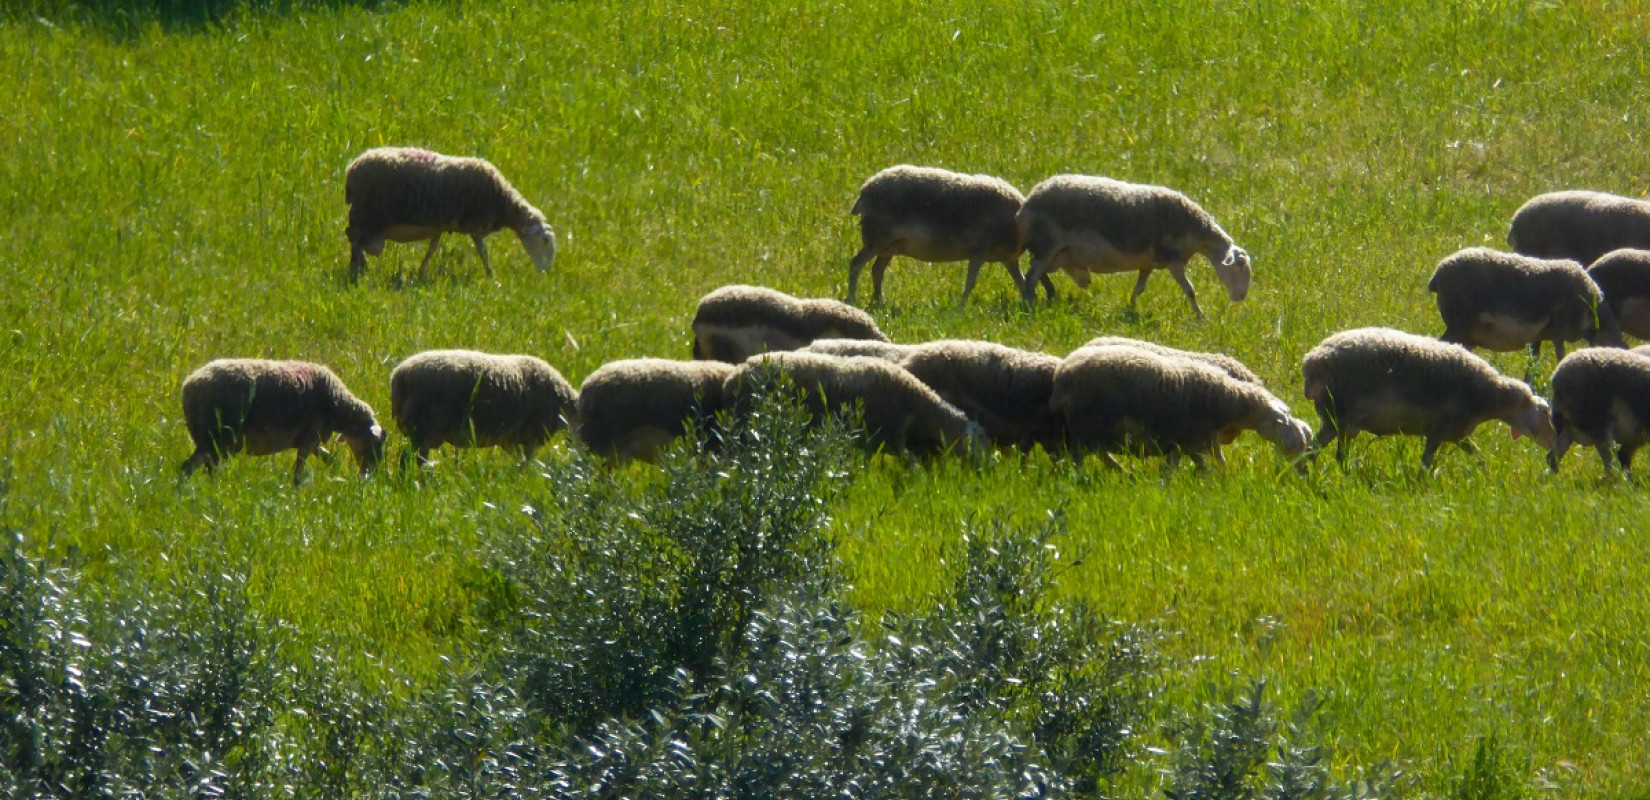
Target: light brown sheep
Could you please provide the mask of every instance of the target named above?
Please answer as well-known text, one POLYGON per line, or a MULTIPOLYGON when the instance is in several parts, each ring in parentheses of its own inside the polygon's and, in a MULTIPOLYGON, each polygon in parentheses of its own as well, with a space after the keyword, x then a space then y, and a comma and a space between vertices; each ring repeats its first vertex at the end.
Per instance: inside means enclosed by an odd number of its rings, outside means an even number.
POLYGON ((1539 195, 1526 202, 1514 215, 1508 234, 1508 244, 1515 252, 1536 257, 1575 260, 1586 267, 1610 251, 1622 248, 1650 249, 1650 203, 1643 200, 1592 191, 1559 191, 1539 195))
POLYGON ((1650 348, 1639 348, 1633 351, 1593 348, 1574 352, 1559 364, 1552 377, 1552 411, 1558 439, 1547 460, 1554 473, 1572 443, 1594 446, 1608 475, 1614 470, 1611 448, 1616 446, 1615 458, 1624 472, 1630 469, 1633 456, 1650 438, 1650 355, 1639 352, 1650 348))
POLYGON ((692 325, 694 335, 693 358, 739 363, 752 356, 769 351, 795 350, 818 339, 843 338, 888 342, 871 317, 862 310, 833 299, 801 299, 764 287, 733 285, 721 287, 707 294, 699 302, 692 325))
POLYGON ((722 387, 736 367, 719 361, 677 361, 661 359, 632 359, 606 363, 586 377, 579 390, 577 435, 591 452, 616 462, 637 459, 652 462, 660 451, 685 434, 690 423, 708 428, 722 407, 722 387))
POLYGON ((345 198, 350 207, 346 233, 351 245, 351 280, 357 279, 365 266, 367 254, 379 256, 386 241, 408 242, 428 240, 429 244, 418 272, 422 276, 444 232, 470 235, 488 276, 493 275, 484 239, 504 227, 513 230, 540 272, 551 269, 556 251, 556 238, 542 213, 527 201, 491 163, 478 158, 453 157, 415 148, 383 147, 364 151, 346 169, 345 198))
POLYGON ((971 450, 983 444, 984 432, 979 425, 900 367, 874 357, 841 357, 799 352, 772 352, 754 357, 734 371, 724 387, 724 405, 737 416, 748 413, 754 393, 781 374, 803 392, 805 406, 817 423, 834 414, 851 414, 858 409, 869 447, 927 457, 957 449, 971 450))
MULTIPOLYGON (((1207 212, 1178 191, 1158 186, 1132 184, 1101 177, 1058 174, 1032 188, 1018 216, 1021 242, 1032 257, 1021 292, 1027 304, 1035 301, 1035 285, 1053 270, 1064 270, 1080 287, 1088 285, 1088 273, 1139 272, 1129 303, 1132 307, 1144 289, 1149 275, 1158 268, 1169 270, 1198 316, 1204 316, 1184 269, 1194 254, 1206 255, 1234 303, 1246 298, 1252 276, 1249 254, 1235 243, 1207 212)), ((1052 284, 1046 285, 1052 300, 1052 284)))
POLYGON ((1402 434, 1425 436, 1422 465, 1430 468, 1437 450, 1444 442, 1454 442, 1475 455, 1478 449, 1465 439, 1483 422, 1499 418, 1512 428, 1514 437, 1529 435, 1549 452, 1557 439, 1549 406, 1524 383, 1501 375, 1494 367, 1461 346, 1385 328, 1365 328, 1341 332, 1326 339, 1304 356, 1302 369, 1305 396, 1315 404, 1322 421, 1315 447, 1320 449, 1337 438, 1337 458, 1344 463, 1349 441, 1363 430, 1379 435, 1402 434))
POLYGON ((1435 295, 1446 328, 1440 339, 1448 342, 1502 352, 1528 348, 1538 356, 1541 341, 1551 341, 1559 359, 1564 356, 1566 341, 1585 340, 1593 344, 1622 346, 1620 329, 1600 290, 1579 263, 1569 260, 1548 260, 1476 247, 1453 253, 1438 264, 1427 286, 1435 295))
POLYGON ((883 276, 893 256, 902 255, 925 262, 970 261, 961 303, 966 304, 984 261, 1002 262, 1020 290, 1024 278, 1018 265, 1020 247, 1016 216, 1025 199, 1018 190, 998 177, 957 173, 941 169, 901 165, 882 170, 865 181, 850 212, 859 216, 863 246, 849 263, 847 302, 854 303, 860 272, 872 258, 873 302, 883 301, 883 276))
POLYGON ((431 350, 407 358, 393 370, 390 381, 392 417, 417 450, 419 464, 427 464, 430 451, 446 443, 459 447, 504 447, 516 449, 524 461, 531 459, 535 450, 576 419, 577 393, 564 377, 546 362, 528 355, 497 355, 465 350, 431 350))
POLYGON ((385 435, 368 405, 352 395, 332 371, 323 365, 300 361, 274 361, 258 359, 218 359, 192 372, 181 385, 183 416, 196 450, 180 467, 183 477, 203 466, 210 472, 226 456, 241 452, 262 456, 296 448, 297 455, 292 474, 294 486, 301 481, 306 458, 313 453, 329 457, 322 445, 336 433, 349 445, 363 475, 372 470, 381 458, 385 435))
POLYGON ((1313 435, 1310 426, 1292 416, 1289 407, 1256 383, 1239 380, 1202 361, 1157 353, 1124 344, 1081 348, 1066 357, 1055 374, 1051 407, 1064 417, 1070 451, 1079 462, 1087 452, 1108 455, 1113 453, 1164 454, 1171 468, 1183 454, 1202 467, 1205 455, 1224 465, 1220 444, 1232 441, 1242 430, 1254 430, 1290 458, 1305 453, 1313 435))

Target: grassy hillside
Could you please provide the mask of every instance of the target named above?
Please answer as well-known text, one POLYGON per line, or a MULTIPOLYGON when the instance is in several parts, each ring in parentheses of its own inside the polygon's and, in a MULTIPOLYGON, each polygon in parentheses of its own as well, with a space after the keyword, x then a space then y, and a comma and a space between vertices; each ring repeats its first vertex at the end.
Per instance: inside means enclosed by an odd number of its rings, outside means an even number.
MULTIPOLYGON (((895 262, 876 318, 896 341, 972 336, 1059 354, 1102 332, 1237 355, 1309 419, 1297 376, 1300 355, 1332 331, 1369 324, 1440 331, 1425 279, 1438 259, 1465 245, 1501 246, 1510 213, 1532 193, 1572 186, 1643 196, 1650 167, 1643 139, 1647 19, 1638 3, 1458 3, 1429 11, 1407 3, 956 3, 415 3, 378 10, 341 6, 235 18, 225 26, 112 26, 68 13, 15 14, 0 26, 0 54, 13 96, 0 117, 0 423, 7 514, 39 553, 77 553, 95 568, 118 557, 158 572, 217 549, 250 565, 256 601, 311 634, 348 636, 365 670, 380 662, 417 673, 464 644, 479 579, 470 549, 538 492, 544 479, 498 452, 446 453, 435 470, 357 481, 345 457, 296 492, 285 484, 289 457, 236 460, 214 477, 177 485, 174 468, 189 452, 176 396, 182 376, 211 358, 231 355, 318 359, 385 414, 389 368, 419 349, 454 346, 539 354, 576 382, 606 360, 688 355, 688 318, 699 295, 726 282, 764 283, 800 295, 841 295, 857 234, 847 211, 863 178, 900 161, 997 174, 1023 188, 1061 171, 1172 185, 1204 204, 1255 258, 1251 299, 1233 306, 1201 260, 1188 270, 1210 318, 1197 321, 1168 277, 1156 276, 1135 313, 1123 306, 1133 280, 1108 276, 1037 311, 1023 309, 1001 269, 987 267, 970 307, 956 308, 963 267, 895 262), (491 240, 496 278, 486 279, 468 241, 448 239, 425 281, 413 275, 423 247, 390 244, 357 287, 347 284, 341 173, 355 153, 388 142, 489 157, 546 213, 562 242, 555 271, 537 275, 508 232, 491 240)), ((1119 474, 1009 457, 985 467, 870 465, 834 515, 866 609, 919 607, 938 584, 933 561, 967 518, 1068 516, 1062 589, 1123 619, 1161 626, 1188 673, 1180 703, 1239 674, 1268 676, 1286 695, 1327 694, 1339 759, 1448 774, 1481 736, 1497 735, 1532 786, 1589 796, 1638 796, 1650 789, 1650 543, 1644 487, 1600 480, 1597 460, 1572 454, 1562 476, 1546 475, 1538 451, 1492 424, 1476 434, 1488 464, 1446 449, 1435 475, 1420 471, 1418 441, 1361 441, 1346 472, 1327 463, 1301 478, 1255 441, 1239 443, 1225 472, 1160 476, 1152 463, 1119 474)), ((1516 376, 1527 358, 1493 359, 1516 376)))

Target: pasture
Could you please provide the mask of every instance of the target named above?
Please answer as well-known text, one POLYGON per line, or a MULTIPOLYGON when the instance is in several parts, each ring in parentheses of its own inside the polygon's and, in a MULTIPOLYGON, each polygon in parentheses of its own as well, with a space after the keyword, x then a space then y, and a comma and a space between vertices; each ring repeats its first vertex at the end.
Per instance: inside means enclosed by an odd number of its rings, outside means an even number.
MULTIPOLYGON (((1084 292, 1058 274, 1059 301, 1028 311, 1000 267, 986 265, 970 305, 957 307, 964 267, 895 260, 874 318, 896 342, 975 337, 1060 355, 1102 332, 1227 353, 1244 361, 1305 419, 1318 423, 1300 391, 1299 358, 1330 332, 1374 324, 1434 335, 1443 329, 1425 282, 1437 260, 1467 245, 1502 247, 1510 214, 1530 195, 1566 187, 1645 195, 1649 15, 1639 2, 1460 2, 1429 10, 1399 2, 1241 3, 674 3, 318 3, 231 15, 222 25, 18 6, 0 18, 0 53, 12 96, 0 117, 0 433, 1 516, 31 552, 84 564, 93 583, 132 568, 160 575, 221 561, 245 566, 254 603, 313 640, 332 642, 360 674, 426 675, 476 646, 475 606, 487 586, 472 551, 544 493, 547 473, 498 451, 443 451, 425 473, 398 463, 406 441, 391 433, 389 469, 363 483, 345 453, 292 490, 290 455, 239 459, 180 485, 175 467, 190 453, 177 399, 182 376, 216 356, 299 358, 326 363, 388 423, 388 371, 408 354, 444 346, 536 354, 576 383, 606 360, 687 356, 695 300, 724 283, 764 284, 800 296, 842 296, 858 235, 848 210, 864 177, 897 162, 1000 175, 1024 191, 1052 173, 1088 173, 1177 187, 1210 211, 1255 261, 1250 299, 1233 305, 1201 258, 1187 270, 1209 319, 1197 320, 1168 276, 1155 275, 1135 311, 1125 307, 1132 278, 1104 275, 1084 292), (391 244, 349 285, 342 170, 358 152, 385 143, 488 157, 544 212, 560 239, 555 269, 539 275, 508 231, 491 238, 491 281, 464 237, 447 237, 425 280, 414 275, 423 246, 391 244)), ((1323 697, 1336 767, 1386 762, 1419 777, 1415 792, 1443 795, 1484 736, 1504 746, 1519 793, 1626 798, 1650 793, 1650 489, 1636 481, 1604 480, 1591 452, 1573 452, 1554 477, 1537 448, 1493 422, 1475 433, 1486 463, 1447 447, 1430 475, 1419 467, 1420 441, 1360 438, 1344 471, 1327 458, 1301 477, 1250 435, 1230 449, 1227 469, 1160 475, 1155 462, 1130 462, 1122 474, 1034 457, 908 466, 886 459, 865 465, 829 513, 864 611, 921 608, 942 583, 935 564, 969 520, 1066 518, 1058 592, 1086 599, 1113 618, 1158 628, 1176 665, 1168 699, 1190 708, 1249 678, 1267 678, 1286 706, 1310 692, 1323 697)), ((1504 373, 1522 375, 1528 355, 1491 355, 1504 373)), ((1554 364, 1549 353, 1533 365, 1540 393, 1554 364)), ((540 458, 569 459, 562 439, 540 458)))

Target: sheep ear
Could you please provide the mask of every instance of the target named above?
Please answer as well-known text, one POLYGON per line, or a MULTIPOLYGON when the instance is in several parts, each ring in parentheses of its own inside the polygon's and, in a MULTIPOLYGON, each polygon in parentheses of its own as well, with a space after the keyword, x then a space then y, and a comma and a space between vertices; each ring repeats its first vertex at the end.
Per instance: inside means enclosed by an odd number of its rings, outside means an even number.
POLYGON ((375 423, 371 427, 369 432, 372 437, 376 439, 380 439, 384 438, 384 432, 381 426, 375 423))

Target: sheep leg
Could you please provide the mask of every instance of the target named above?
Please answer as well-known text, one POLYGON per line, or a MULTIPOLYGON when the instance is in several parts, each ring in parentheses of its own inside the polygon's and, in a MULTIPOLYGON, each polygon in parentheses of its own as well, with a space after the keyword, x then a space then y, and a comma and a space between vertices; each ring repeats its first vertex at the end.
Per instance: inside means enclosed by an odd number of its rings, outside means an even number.
POLYGON ((851 304, 855 299, 859 276, 864 267, 875 254, 875 248, 868 244, 850 259, 848 274, 848 287, 846 301, 851 304))
POLYGON ((1560 428, 1554 449, 1548 453, 1547 462, 1552 472, 1556 474, 1559 470, 1559 465, 1562 458, 1571 446, 1573 434, 1566 428, 1560 428))
POLYGON ((1608 437, 1600 437, 1595 444, 1595 448, 1600 457, 1605 473, 1607 477, 1613 474, 1615 466, 1615 460, 1611 451, 1612 440, 1608 437))
POLYGON ((1009 273, 1014 281, 1016 289, 1024 293, 1025 276, 1020 270, 1018 264, 1018 257, 1012 259, 1008 259, 1001 262, 1009 273))
MULTIPOLYGON (((965 307, 975 286, 980 271, 984 263, 983 258, 976 256, 970 259, 965 285, 959 307, 965 307)), ((1018 274, 1017 268, 1010 267, 1012 274, 1018 274)), ((1018 281, 1023 282, 1023 277, 1018 281)))
POLYGON ((442 236, 442 233, 436 233, 429 241, 425 256, 421 262, 418 272, 420 280, 424 279, 427 266, 435 252, 442 236))
POLYGON ((1563 341, 1559 339, 1552 340, 1556 361, 1562 361, 1566 354, 1565 346, 1563 341))
POLYGON ((1637 450, 1642 445, 1639 443, 1632 443, 1634 444, 1622 443, 1617 450, 1617 457, 1621 468, 1625 475, 1630 469, 1633 458, 1637 450))
POLYGON ((892 254, 882 254, 877 257, 871 268, 873 284, 873 303, 883 303, 882 284, 886 270, 892 258, 892 254))
POLYGON ((352 244, 350 262, 350 279, 352 283, 358 281, 359 277, 364 270, 366 265, 366 255, 364 249, 358 244, 352 244))
POLYGON ((292 483, 295 487, 301 485, 304 469, 305 461, 309 453, 309 449, 300 445, 297 453, 292 474, 292 483))
POLYGON ((1053 284, 1048 275, 1048 271, 1058 253, 1051 252, 1040 255, 1034 253, 1030 261, 1024 282, 1021 287, 1022 301, 1028 305, 1034 305, 1036 298, 1035 291, 1037 283, 1041 282, 1049 294, 1049 299, 1052 303, 1055 296, 1053 284))
POLYGON ((1179 285, 1195 313, 1201 319, 1205 316, 1198 304, 1193 287, 1185 275, 1185 263, 1175 265, 1170 265, 1168 269, 1179 285))
POLYGON ((1129 306, 1133 309, 1138 299, 1138 297, 1142 295, 1146 287, 1148 279, 1154 268, 1150 267, 1146 267, 1139 270, 1137 281, 1131 294, 1129 301, 1129 306))
POLYGON ((471 236, 484 267, 486 274, 489 278, 493 277, 493 273, 485 244, 485 239, 483 235, 477 234, 472 234, 471 236))

